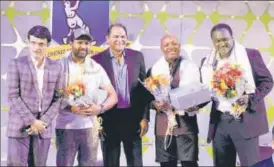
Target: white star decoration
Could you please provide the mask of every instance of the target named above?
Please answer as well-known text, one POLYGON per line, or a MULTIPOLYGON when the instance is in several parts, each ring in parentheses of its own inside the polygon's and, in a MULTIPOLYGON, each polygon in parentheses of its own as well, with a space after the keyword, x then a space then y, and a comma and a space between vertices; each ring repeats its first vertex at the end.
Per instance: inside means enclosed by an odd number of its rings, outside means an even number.
MULTIPOLYGON (((25 42, 24 42, 20 36, 18 31, 17 31, 16 27, 13 27, 13 29, 16 35, 17 40, 13 43, 1 43, 1 47, 3 46, 14 47, 16 50, 16 54, 15 58, 17 58, 23 49, 27 46, 25 42)), ((1 79, 6 80, 7 78, 7 73, 5 70, 3 74, 1 74, 1 79)))
POLYGON ((268 70, 271 66, 274 60, 274 58, 271 58, 271 59, 267 65, 268 70))
POLYGON ((143 47, 143 46, 140 42, 140 36, 138 36, 134 42, 130 45, 130 48, 136 50, 141 51, 143 47))

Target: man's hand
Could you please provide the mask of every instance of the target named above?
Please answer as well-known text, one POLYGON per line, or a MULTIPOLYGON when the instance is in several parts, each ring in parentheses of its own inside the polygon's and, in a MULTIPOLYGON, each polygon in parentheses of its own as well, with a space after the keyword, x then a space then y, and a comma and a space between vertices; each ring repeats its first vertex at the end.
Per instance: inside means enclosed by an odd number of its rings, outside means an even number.
POLYGON ((168 102, 163 101, 159 102, 161 101, 154 101, 153 104, 155 107, 157 111, 157 112, 162 111, 168 111, 166 110, 171 109, 171 107, 168 102))
POLYGON ((148 130, 148 121, 144 119, 142 121, 141 119, 140 126, 140 137, 144 136, 146 134, 148 130))
POLYGON ((235 102, 242 106, 244 105, 248 105, 248 101, 249 99, 248 95, 244 95, 242 96, 235 102))
POLYGON ((41 132, 46 129, 47 125, 46 123, 40 120, 35 120, 31 125, 31 130, 35 132, 36 132, 36 130, 39 132, 41 132))
POLYGON ((85 115, 92 116, 90 115, 95 115, 93 116, 98 115, 99 115, 101 111, 101 106, 96 104, 91 104, 86 108, 80 109, 80 111, 79 112, 85 115))
POLYGON ((84 111, 90 107, 88 104, 88 106, 84 106, 80 105, 82 106, 71 106, 71 109, 72 113, 86 116, 87 114, 88 116, 88 114, 84 112, 84 111))
POLYGON ((190 107, 187 109, 185 110, 188 112, 198 111, 199 107, 197 106, 192 106, 194 107, 190 107))
POLYGON ((37 129, 32 126, 30 128, 26 129, 26 131, 28 134, 29 135, 33 135, 33 134, 37 135, 39 132, 37 129))

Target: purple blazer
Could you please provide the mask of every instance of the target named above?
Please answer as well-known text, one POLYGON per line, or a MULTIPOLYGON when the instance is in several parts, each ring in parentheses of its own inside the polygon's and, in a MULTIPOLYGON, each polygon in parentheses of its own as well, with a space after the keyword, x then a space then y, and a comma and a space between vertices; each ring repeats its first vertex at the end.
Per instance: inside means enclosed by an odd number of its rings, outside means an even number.
MULTIPOLYGON (((256 87, 255 94, 251 94, 249 97, 249 102, 247 110, 243 115, 243 119, 236 130, 239 131, 241 136, 246 139, 249 138, 257 137, 268 132, 269 130, 266 113, 266 110, 264 100, 265 96, 272 90, 273 86, 273 80, 272 76, 270 72, 264 63, 261 55, 259 51, 254 49, 246 49, 250 64, 251 64, 252 71, 256 87)), ((220 120, 220 114, 222 113, 216 110, 216 104, 217 103, 213 102, 211 111, 210 116, 210 121, 207 141, 210 142, 214 137, 218 123, 220 120)))
MULTIPOLYGON (((9 66, 8 75, 8 100, 10 108, 9 112, 9 116, 7 132, 8 137, 27 137, 28 135, 25 131, 26 127, 32 123, 37 117, 39 112, 39 104, 38 85, 35 67, 30 57, 31 56, 23 56, 16 59, 12 59, 9 66)), ((52 121, 59 111, 60 103, 60 99, 56 95, 56 90, 63 88, 64 80, 62 73, 62 67, 59 61, 50 60, 50 59, 46 57, 46 61, 44 69, 43 90, 42 111, 41 109, 40 119, 48 124, 48 126, 46 130, 39 135, 43 138, 50 138, 52 135, 52 121)))
MULTIPOLYGON (((128 72, 128 80, 130 95, 131 109, 134 110, 128 119, 131 120, 132 124, 127 126, 134 131, 139 128, 139 124, 142 119, 150 120, 148 106, 149 102, 146 98, 147 93, 141 85, 138 80, 139 78, 142 82, 145 79, 146 75, 144 59, 143 55, 141 52, 130 49, 125 49, 125 63, 127 64, 128 72)), ((95 55, 91 58, 101 65, 105 70, 114 88, 115 86, 115 81, 112 63, 109 49, 106 50, 95 55)), ((112 131, 112 126, 113 121, 117 120, 117 116, 116 112, 117 106, 116 104, 113 108, 100 115, 103 119, 103 126, 105 130, 110 129, 109 131, 112 131)))

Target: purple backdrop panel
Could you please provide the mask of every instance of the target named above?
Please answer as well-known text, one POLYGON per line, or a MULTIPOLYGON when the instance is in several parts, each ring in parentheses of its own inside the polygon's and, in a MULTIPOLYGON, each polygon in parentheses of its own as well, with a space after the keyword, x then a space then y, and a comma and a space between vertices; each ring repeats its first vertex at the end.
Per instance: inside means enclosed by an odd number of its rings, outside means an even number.
POLYGON ((80 27, 89 30, 91 34, 98 44, 95 45, 100 45, 105 42, 105 37, 107 29, 109 25, 109 1, 78 1, 80 0, 73 1, 69 1, 64 0, 64 1, 53 1, 52 18, 52 32, 53 40, 59 44, 63 44, 68 42, 68 39, 75 28, 79 28, 80 27))

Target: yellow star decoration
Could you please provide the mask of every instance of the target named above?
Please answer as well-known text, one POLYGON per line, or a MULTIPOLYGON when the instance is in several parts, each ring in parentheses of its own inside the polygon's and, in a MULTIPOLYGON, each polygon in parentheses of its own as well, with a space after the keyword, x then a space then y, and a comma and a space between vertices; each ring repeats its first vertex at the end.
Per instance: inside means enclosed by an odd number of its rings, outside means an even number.
POLYGON ((274 102, 271 98, 270 100, 270 97, 267 97, 266 100, 268 102, 269 106, 267 110, 267 113, 268 123, 272 123, 274 120, 274 102))
POLYGON ((152 144, 150 142, 149 138, 147 136, 143 136, 142 139, 142 152, 144 153, 152 144))

